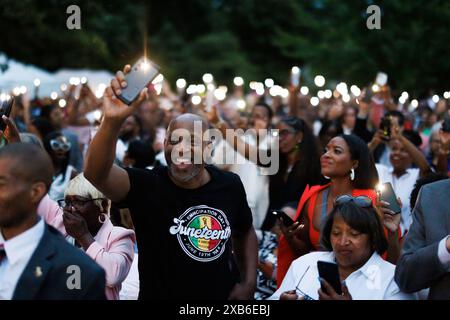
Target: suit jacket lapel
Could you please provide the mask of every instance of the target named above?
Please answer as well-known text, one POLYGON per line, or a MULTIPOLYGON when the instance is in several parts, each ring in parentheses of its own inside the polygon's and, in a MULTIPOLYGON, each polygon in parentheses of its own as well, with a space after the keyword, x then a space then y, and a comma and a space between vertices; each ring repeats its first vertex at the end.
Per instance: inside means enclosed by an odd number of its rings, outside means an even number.
POLYGON ((52 235, 50 233, 49 228, 46 224, 44 234, 38 246, 33 254, 24 271, 19 279, 14 292, 13 297, 14 300, 30 300, 35 298, 47 275, 51 267, 51 257, 55 252, 54 244, 51 240, 52 235))

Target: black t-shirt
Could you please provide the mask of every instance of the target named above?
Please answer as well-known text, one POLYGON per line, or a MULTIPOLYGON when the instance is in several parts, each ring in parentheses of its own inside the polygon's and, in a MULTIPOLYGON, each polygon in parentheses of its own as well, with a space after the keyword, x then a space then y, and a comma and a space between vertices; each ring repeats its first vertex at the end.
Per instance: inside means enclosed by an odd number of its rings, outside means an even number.
POLYGON ((129 193, 124 201, 130 210, 135 227, 139 252, 140 299, 226 299, 230 291, 239 278, 235 262, 232 256, 231 235, 235 236, 248 231, 252 224, 252 216, 246 200, 245 190, 239 177, 233 173, 223 172, 212 166, 206 166, 212 178, 208 183, 196 189, 184 189, 175 185, 169 177, 167 167, 158 167, 152 170, 127 169, 131 185, 129 193))

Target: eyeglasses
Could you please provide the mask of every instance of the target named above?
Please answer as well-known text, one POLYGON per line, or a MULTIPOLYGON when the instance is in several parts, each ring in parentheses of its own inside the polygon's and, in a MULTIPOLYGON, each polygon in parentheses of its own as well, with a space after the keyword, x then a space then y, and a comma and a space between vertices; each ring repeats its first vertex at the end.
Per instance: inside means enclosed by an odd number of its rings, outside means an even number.
POLYGON ((359 196, 355 197, 348 195, 343 195, 338 197, 337 197, 334 203, 335 205, 339 205, 344 204, 349 202, 353 202, 358 206, 362 208, 372 207, 372 199, 366 196, 359 196))
POLYGON ((74 200, 69 200, 61 199, 57 201, 58 205, 63 209, 67 207, 71 207, 71 206, 79 208, 85 205, 86 203, 97 200, 102 200, 105 198, 94 198, 96 199, 78 200, 80 199, 74 200))
POLYGON ((309 265, 303 274, 300 278, 295 288, 296 294, 301 297, 304 299, 302 300, 315 300, 303 291, 300 288, 300 284, 303 279, 308 271, 310 267, 309 265))
POLYGON ((50 145, 53 151, 62 151, 66 152, 70 150, 71 146, 71 143, 67 141, 63 141, 55 139, 51 139, 53 140, 50 140, 50 145))

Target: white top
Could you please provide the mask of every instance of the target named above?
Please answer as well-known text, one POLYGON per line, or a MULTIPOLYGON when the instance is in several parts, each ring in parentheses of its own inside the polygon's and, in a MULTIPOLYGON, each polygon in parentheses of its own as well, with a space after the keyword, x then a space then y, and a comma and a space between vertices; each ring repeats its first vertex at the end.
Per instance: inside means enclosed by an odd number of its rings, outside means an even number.
POLYGON ((121 163, 123 162, 125 155, 126 152, 128 148, 129 142, 125 142, 120 139, 118 139, 116 145, 116 159, 121 163))
POLYGON ((412 222, 412 215, 410 205, 410 196, 414 188, 415 183, 419 179, 420 175, 420 169, 416 168, 410 168, 406 170, 406 173, 399 177, 395 176, 393 173, 393 167, 389 167, 381 164, 375 164, 378 172, 380 183, 385 183, 389 182, 391 183, 395 193, 401 199, 402 203, 402 211, 401 226, 403 234, 406 228, 408 230, 412 222))
POLYGON ((446 244, 447 238, 450 237, 450 236, 447 236, 439 242, 438 249, 438 257, 441 263, 446 267, 450 267, 450 253, 447 249, 446 244))
POLYGON ((45 227, 43 219, 39 219, 39 222, 37 223, 31 228, 19 235, 6 241, 3 237, 2 233, 0 231, 0 245, 4 245, 6 255, 0 263, 0 300, 4 299, 9 300, 11 299, 15 290, 17 283, 38 245, 44 233, 45 227))
MULTIPOLYGON (((375 252, 367 262, 359 269, 350 274, 345 281, 347 287, 350 294, 354 300, 412 300, 417 299, 416 294, 407 294, 400 291, 394 280, 395 266, 384 260, 375 252)), ((317 261, 335 262, 335 257, 333 252, 312 252, 301 257, 293 261, 280 287, 269 299, 274 300, 279 299, 282 293, 291 290, 295 290, 299 298, 308 296, 310 299, 319 300, 318 290, 320 289, 319 275, 317 265, 317 261)))
MULTIPOLYGON (((214 148, 214 154, 211 161, 219 168, 230 171, 236 174, 241 178, 247 197, 247 202, 252 212, 253 220, 253 225, 255 229, 260 229, 266 216, 269 204, 269 176, 264 174, 264 168, 258 167, 255 163, 248 160, 242 155, 234 150, 232 146, 223 138, 214 148)), ((249 145, 256 146, 256 138, 250 134, 245 134, 244 139, 249 145)), ((261 142, 258 148, 262 150, 268 150, 268 144, 270 139, 264 138, 261 142)))
POLYGON ((120 300, 137 300, 139 295, 139 288, 140 284, 139 280, 138 259, 138 253, 135 253, 133 261, 129 272, 126 278, 122 283, 122 286, 119 294, 120 296, 120 300))

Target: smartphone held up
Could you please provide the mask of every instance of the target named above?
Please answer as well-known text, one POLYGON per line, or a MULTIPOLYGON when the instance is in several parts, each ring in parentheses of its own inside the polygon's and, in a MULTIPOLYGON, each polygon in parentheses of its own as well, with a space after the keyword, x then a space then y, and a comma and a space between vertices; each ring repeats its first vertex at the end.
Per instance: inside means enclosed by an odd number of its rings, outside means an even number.
MULTIPOLYGON (((319 277, 323 279, 328 282, 337 294, 341 295, 342 293, 342 288, 340 278, 338 265, 335 263, 323 261, 318 261, 317 264, 318 271, 319 273, 319 277)), ((326 293, 330 294, 322 284, 321 285, 321 290, 325 292, 326 293)))
POLYGON ((389 203, 389 208, 393 213, 394 215, 402 213, 401 212, 401 207, 397 201, 397 197, 391 183, 387 182, 388 183, 384 183, 377 186, 378 196, 379 194, 379 199, 388 203, 389 203))
POLYGON ((121 101, 128 105, 129 105, 133 102, 138 98, 141 91, 150 84, 150 82, 156 78, 160 72, 160 67, 153 62, 146 58, 142 57, 133 65, 129 73, 125 75, 125 79, 127 86, 121 90, 121 93, 118 97, 121 101))
POLYGON ((280 210, 273 210, 272 212, 277 218, 281 220, 283 224, 287 227, 291 226, 294 222, 284 211, 280 210))
POLYGON ((9 117, 11 113, 12 108, 14 103, 14 98, 8 96, 8 98, 0 100, 0 131, 4 131, 6 128, 6 123, 1 119, 3 116, 4 115, 7 117, 9 117))

